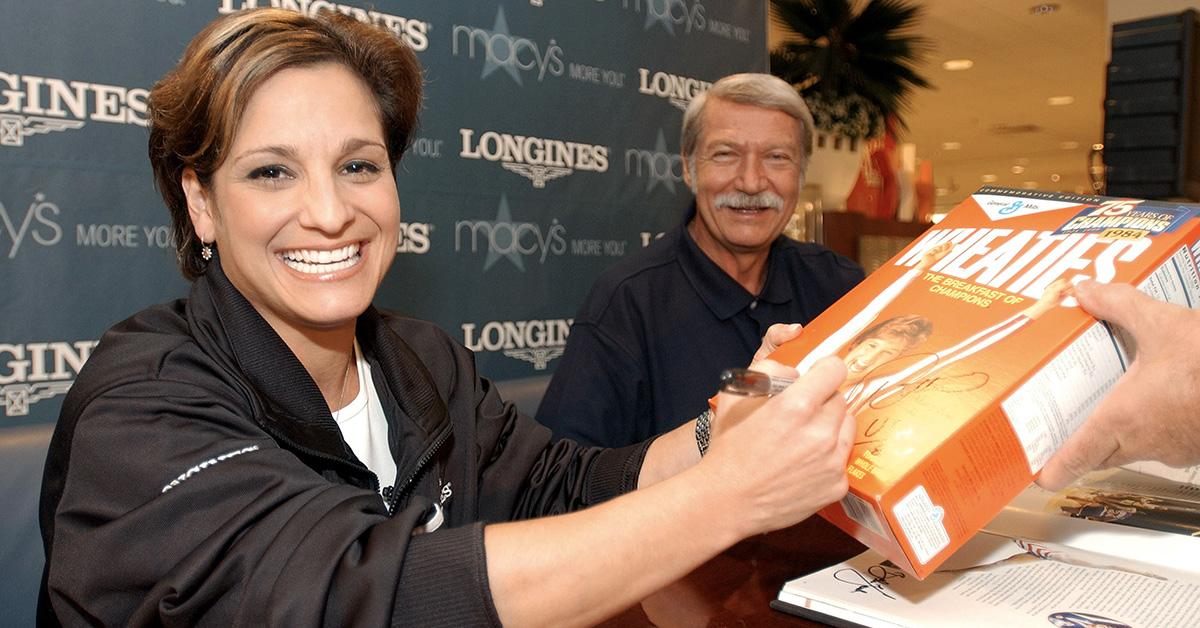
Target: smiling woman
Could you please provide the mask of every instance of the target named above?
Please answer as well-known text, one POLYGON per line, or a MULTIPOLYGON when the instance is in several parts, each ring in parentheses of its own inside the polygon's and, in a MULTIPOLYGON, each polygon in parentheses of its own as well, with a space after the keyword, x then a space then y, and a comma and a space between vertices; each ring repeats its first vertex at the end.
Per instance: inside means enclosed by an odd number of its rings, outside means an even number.
POLYGON ((349 370, 339 366, 322 381, 320 363, 333 342, 347 352, 352 345, 356 318, 368 307, 396 252, 400 209, 381 122, 372 94, 365 82, 341 64, 325 63, 282 70, 262 83, 249 99, 225 161, 211 174, 205 186, 194 169, 186 166, 181 176, 191 222, 201 243, 215 242, 224 273, 317 378, 317 382, 333 411, 345 387, 352 400, 359 386, 353 373, 345 383, 341 375, 349 370), (299 111, 324 123, 296 126, 291 117, 275 115, 278 110, 299 111))
MULTIPOLYGON (((395 254, 401 226, 395 172, 416 122, 422 76, 412 51, 392 35, 344 16, 263 9, 224 15, 200 33, 150 96, 150 157, 161 193, 172 216, 181 270, 193 283, 189 298, 143 310, 107 331, 65 400, 46 463, 40 517, 47 558, 38 613, 43 623, 119 625, 567 625, 595 623, 681 576, 742 538, 794 523, 842 496, 853 424, 837 391, 846 371, 836 359, 817 365, 809 376, 763 404, 728 400, 714 421, 707 457, 700 459, 694 421, 651 441, 620 449, 589 448, 560 439, 506 402, 475 370, 473 354, 433 325, 374 309, 372 299, 395 254)), ((751 171, 775 172, 778 152, 754 142, 751 171)))

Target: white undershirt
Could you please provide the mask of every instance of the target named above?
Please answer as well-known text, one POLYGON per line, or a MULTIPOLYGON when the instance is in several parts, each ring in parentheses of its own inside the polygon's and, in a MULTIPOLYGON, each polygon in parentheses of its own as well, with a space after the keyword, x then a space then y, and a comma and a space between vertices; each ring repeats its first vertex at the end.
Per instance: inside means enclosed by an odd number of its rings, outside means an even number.
POLYGON ((384 488, 394 486, 397 470, 388 443, 388 425, 380 402, 374 388, 369 364, 363 356, 356 339, 354 346, 359 383, 359 392, 350 403, 332 414, 344 438, 355 455, 378 477, 381 494, 384 488))

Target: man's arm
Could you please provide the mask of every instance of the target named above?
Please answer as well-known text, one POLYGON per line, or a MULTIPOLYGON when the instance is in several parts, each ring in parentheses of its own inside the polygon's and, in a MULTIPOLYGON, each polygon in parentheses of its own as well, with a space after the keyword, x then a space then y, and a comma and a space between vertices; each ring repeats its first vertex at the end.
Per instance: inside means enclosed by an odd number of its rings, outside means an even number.
POLYGON ((1119 465, 1138 460, 1151 459, 1175 466, 1200 464, 1200 312, 1157 301, 1126 284, 1108 285, 1086 280, 1075 287, 1075 296, 1083 308, 1098 318, 1109 321, 1130 333, 1136 344, 1136 357, 1128 370, 1087 420, 1042 469, 1037 483, 1048 489, 1059 489, 1092 469, 1119 465))

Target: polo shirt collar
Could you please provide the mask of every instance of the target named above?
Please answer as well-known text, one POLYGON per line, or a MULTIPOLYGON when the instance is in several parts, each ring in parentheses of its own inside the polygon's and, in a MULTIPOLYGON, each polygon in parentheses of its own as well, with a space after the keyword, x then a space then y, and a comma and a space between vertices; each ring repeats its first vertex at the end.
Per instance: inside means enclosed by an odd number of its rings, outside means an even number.
POLYGON ((791 301, 792 293, 784 272, 776 266, 780 256, 776 252, 782 245, 778 237, 773 243, 768 254, 766 277, 763 288, 757 299, 724 271, 702 251, 689 232, 688 225, 696 215, 696 206, 693 202, 680 229, 680 265, 684 274, 702 300, 718 319, 727 320, 747 308, 756 300, 774 304, 791 301))

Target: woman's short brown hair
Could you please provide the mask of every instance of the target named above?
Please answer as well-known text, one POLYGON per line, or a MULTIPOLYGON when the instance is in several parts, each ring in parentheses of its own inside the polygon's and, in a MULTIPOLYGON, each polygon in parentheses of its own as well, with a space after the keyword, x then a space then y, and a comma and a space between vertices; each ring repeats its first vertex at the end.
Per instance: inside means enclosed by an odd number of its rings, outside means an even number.
MULTIPOLYGON (((408 46, 390 32, 332 11, 312 17, 279 8, 240 11, 218 18, 198 34, 187 47, 180 62, 152 88, 149 100, 149 155, 157 187, 171 214, 177 257, 183 275, 189 280, 201 275, 206 265, 199 255, 198 239, 191 223, 181 181, 183 170, 192 167, 202 185, 209 186, 214 171, 222 164, 249 98, 262 83, 283 69, 327 62, 340 63, 364 80, 375 97, 385 135, 385 142, 393 170, 411 141, 421 100, 422 75, 416 56, 408 46)), ((279 112, 296 117, 301 124, 304 112, 279 112)))
POLYGON ((899 316, 887 319, 863 331, 852 341, 851 346, 857 345, 871 338, 890 339, 900 340, 904 345, 904 350, 908 350, 914 346, 923 342, 932 334, 933 328, 932 322, 924 316, 912 314, 899 316))

